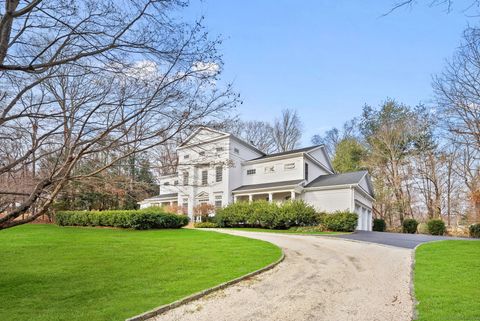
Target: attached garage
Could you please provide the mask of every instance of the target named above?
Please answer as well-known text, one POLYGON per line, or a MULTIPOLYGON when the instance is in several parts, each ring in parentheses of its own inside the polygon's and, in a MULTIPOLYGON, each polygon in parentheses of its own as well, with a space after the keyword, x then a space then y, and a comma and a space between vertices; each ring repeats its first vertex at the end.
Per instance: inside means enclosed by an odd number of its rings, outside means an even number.
POLYGON ((333 212, 338 210, 342 211, 346 210, 357 213, 359 218, 358 223, 357 230, 361 230, 372 231, 372 206, 374 199, 373 189, 367 171, 358 171, 349 173, 321 176, 316 179, 305 186, 302 195, 303 199, 308 203, 315 207, 317 211, 333 212))

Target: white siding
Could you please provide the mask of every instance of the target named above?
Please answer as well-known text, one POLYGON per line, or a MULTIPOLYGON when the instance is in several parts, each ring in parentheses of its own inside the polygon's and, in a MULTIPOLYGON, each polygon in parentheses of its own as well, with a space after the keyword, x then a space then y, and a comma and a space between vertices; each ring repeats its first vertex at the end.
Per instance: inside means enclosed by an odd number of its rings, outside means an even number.
POLYGON ((316 210, 320 212, 333 212, 339 210, 350 210, 351 206, 351 191, 348 187, 344 189, 320 190, 305 190, 302 196, 303 200, 315 207, 316 210))
POLYGON ((305 159, 305 163, 309 164, 308 165, 308 181, 305 183, 307 184, 318 177, 322 175, 326 175, 329 174, 328 172, 323 169, 315 163, 307 159, 305 159))
POLYGON ((322 147, 312 152, 308 152, 308 154, 324 166, 332 171, 333 171, 326 157, 325 149, 322 147))
POLYGON ((303 179, 303 157, 301 156, 284 159, 267 161, 251 164, 244 164, 242 171, 242 177, 243 185, 259 184, 275 182, 295 180, 303 179), (295 164, 295 169, 285 169, 285 164, 291 164, 295 164), (256 173, 252 175, 247 175, 247 171, 252 169, 256 169, 256 173), (274 167, 274 172, 265 173, 265 168, 269 168, 274 167))

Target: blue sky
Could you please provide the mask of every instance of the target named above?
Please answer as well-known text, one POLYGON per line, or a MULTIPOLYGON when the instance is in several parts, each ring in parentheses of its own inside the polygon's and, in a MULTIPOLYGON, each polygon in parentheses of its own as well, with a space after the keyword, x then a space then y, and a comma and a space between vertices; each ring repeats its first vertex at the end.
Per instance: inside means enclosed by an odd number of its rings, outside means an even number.
POLYGON ((442 6, 432 8, 419 3, 412 8, 404 8, 382 17, 393 5, 395 1, 339 1, 256 1, 250 0, 240 1, 198 0, 192 2, 186 14, 193 17, 204 15, 207 28, 212 35, 220 35, 224 40, 221 48, 225 62, 223 79, 234 83, 235 90, 241 94, 243 102, 237 109, 242 118, 270 121, 280 114, 282 108, 292 108, 298 111, 304 124, 303 145, 308 145, 312 136, 335 126, 341 126, 346 120, 359 115, 364 104, 377 106, 388 97, 413 106, 419 103, 431 103, 433 97, 431 85, 432 75, 441 71, 446 59, 452 56, 461 39, 462 32, 467 25, 475 23, 475 18, 468 18, 462 10, 467 7, 468 2, 457 1, 453 11, 447 14, 442 6))

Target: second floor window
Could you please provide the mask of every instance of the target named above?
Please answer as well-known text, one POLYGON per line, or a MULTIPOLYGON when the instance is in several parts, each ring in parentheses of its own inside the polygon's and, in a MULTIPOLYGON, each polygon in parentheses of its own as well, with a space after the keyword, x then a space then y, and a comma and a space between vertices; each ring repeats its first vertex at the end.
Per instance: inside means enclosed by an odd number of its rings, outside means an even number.
POLYGON ((207 170, 203 170, 201 174, 201 181, 202 185, 207 185, 208 183, 208 172, 207 170))
POLYGON ((275 172, 275 168, 273 164, 272 166, 267 166, 264 168, 264 172, 267 173, 271 173, 275 172))
POLYGON ((185 171, 183 174, 183 185, 186 186, 189 184, 189 173, 185 171))
POLYGON ((178 180, 175 180, 174 182, 174 186, 177 186, 178 184, 178 180))
POLYGON ((216 150, 218 152, 222 152, 223 151, 223 147, 217 147, 216 150))
POLYGON ((186 156, 185 154, 183 158, 185 159, 189 159, 189 155, 187 154, 186 156))
POLYGON ((288 170, 295 169, 295 163, 286 163, 288 164, 284 164, 284 170, 288 170))
POLYGON ((222 166, 217 166, 216 169, 216 182, 221 182, 223 178, 223 170, 222 166))
POLYGON ((170 182, 166 182, 165 181, 164 186, 169 186, 170 184, 170 182))
POLYGON ((239 154, 239 149, 238 148, 234 148, 234 153, 239 154))
POLYGON ((305 180, 309 181, 308 180, 309 172, 308 163, 305 163, 305 173, 304 177, 305 175, 305 180))
POLYGON ((256 174, 256 169, 248 169, 247 171, 247 175, 252 175, 256 174))
POLYGON ((205 151, 202 151, 200 152, 199 153, 200 156, 205 156, 205 151))

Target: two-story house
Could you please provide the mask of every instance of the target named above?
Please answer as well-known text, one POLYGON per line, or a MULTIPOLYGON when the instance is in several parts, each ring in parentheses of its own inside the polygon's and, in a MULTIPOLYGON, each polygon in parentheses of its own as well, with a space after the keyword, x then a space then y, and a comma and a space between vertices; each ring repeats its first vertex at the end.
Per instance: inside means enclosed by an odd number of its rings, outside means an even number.
POLYGON ((372 204, 375 194, 367 171, 363 171, 339 174, 335 173, 324 146, 320 145, 267 155, 250 144, 231 134, 203 127, 190 135, 177 149, 179 160, 178 171, 174 174, 160 177, 160 195, 139 202, 141 208, 157 205, 178 205, 192 218, 195 205, 208 202, 218 208, 237 201, 250 201, 262 199, 272 202, 279 202, 292 199, 302 199, 320 211, 332 212, 338 210, 348 210, 359 214, 358 230, 372 230, 372 204))

